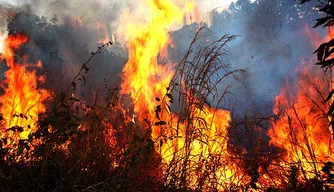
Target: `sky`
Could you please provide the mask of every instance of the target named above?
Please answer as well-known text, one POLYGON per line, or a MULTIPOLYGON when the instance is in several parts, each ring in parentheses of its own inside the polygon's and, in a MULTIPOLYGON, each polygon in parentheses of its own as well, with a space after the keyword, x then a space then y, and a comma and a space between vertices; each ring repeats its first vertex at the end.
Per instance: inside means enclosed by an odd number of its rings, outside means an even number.
MULTIPOLYGON (((212 9, 223 6, 227 6, 228 5, 232 2, 236 2, 238 0, 195 0, 195 1, 201 8, 201 9, 206 11, 212 9)), ((25 2, 25 0, 0 0, 0 4, 1 2, 5 2, 13 4, 17 4, 19 2, 25 2)), ((61 1, 63 0, 47 0, 51 2, 61 1)), ((256 0, 250 0, 253 2, 256 0)), ((65 0, 67 1, 69 0, 65 0)))
MULTIPOLYGON (((73 10, 71 9, 67 10, 75 14, 75 12, 82 8, 82 4, 86 0, 0 0, 0 3, 7 3, 15 5, 25 4, 34 2, 35 6, 37 2, 40 7, 36 13, 38 15, 42 15, 50 18, 49 12, 50 14, 49 8, 57 12, 57 9, 62 6, 63 2, 68 2, 69 5, 72 5, 73 10), (53 6, 53 4, 57 4, 58 3, 60 4, 53 6), (76 2, 78 2, 77 7, 76 2), (45 8, 48 7, 48 9, 45 8)), ((235 2, 238 0, 189 0, 195 2, 199 10, 202 15, 202 21, 208 22, 208 12, 216 8, 221 7, 225 7, 231 4, 231 2, 235 2)), ((116 4, 122 4, 121 9, 122 10, 127 7, 133 7, 135 0, 100 0, 99 3, 108 3, 113 2, 116 4)), ((90 15, 95 15, 97 11, 95 9, 94 13, 87 14, 88 18, 93 19, 95 18, 90 18, 90 15)), ((2 29, 0 32, 0 41, 1 42, 1 36, 5 36, 2 29)), ((0 52, 1 52, 2 48, 1 44, 0 42, 0 52)), ((116 12, 113 14, 120 14, 120 12, 116 12)), ((256 0, 250 0, 253 2, 256 0)), ((54 14, 52 11, 52 15, 54 14)))

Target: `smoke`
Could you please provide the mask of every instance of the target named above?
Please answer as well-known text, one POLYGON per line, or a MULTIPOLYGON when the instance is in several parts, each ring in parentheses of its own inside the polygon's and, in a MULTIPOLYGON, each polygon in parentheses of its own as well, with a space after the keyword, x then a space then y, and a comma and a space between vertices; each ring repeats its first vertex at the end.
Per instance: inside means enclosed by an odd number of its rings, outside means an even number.
MULTIPOLYGON (((61 2, 55 3, 58 6, 52 6, 53 3, 42 1, 31 1, 30 4, 26 4, 19 6, 20 2, 16 6, 8 5, 2 5, 4 11, 0 12, 6 15, 6 18, 2 24, 2 28, 5 28, 9 34, 25 33, 29 38, 29 42, 22 48, 21 53, 26 55, 29 63, 35 63, 40 59, 43 64, 43 70, 38 73, 46 74, 47 80, 47 88, 54 90, 56 96, 59 92, 64 90, 85 61, 90 57, 90 53, 96 50, 101 44, 112 40, 113 32, 107 20, 107 16, 103 16, 95 15, 96 21, 93 16, 97 12, 84 15, 83 9, 75 13, 71 13, 71 9, 75 6, 72 1, 67 6, 63 3, 64 9, 57 8, 61 2), (44 10, 49 13, 46 15, 39 15, 38 10, 44 10)), ((86 87, 84 88, 78 84, 78 90, 77 92, 89 99, 93 97, 94 92, 98 90, 106 92, 105 87, 113 85, 117 81, 117 77, 126 61, 126 53, 119 43, 114 43, 113 47, 103 49, 99 55, 88 64, 89 73, 85 74, 86 87)), ((94 8, 91 0, 87 5, 94 9, 101 9, 97 3, 94 8)), ((113 14, 108 16, 113 19, 113 14)), ((107 9, 107 7, 102 8, 107 9)))
MULTIPOLYGON (((313 66, 312 61, 314 57, 313 53, 316 47, 312 46, 311 40, 305 33, 305 29, 309 29, 314 23, 315 19, 319 16, 317 12, 311 8, 315 5, 311 3, 300 6, 294 1, 270 0, 260 0, 253 2, 246 0, 240 0, 228 6, 229 8, 222 11, 216 10, 211 11, 210 25, 208 34, 203 34, 203 37, 212 42, 225 34, 236 35, 236 40, 228 44, 226 48, 228 52, 227 58, 232 70, 237 69, 246 69, 246 71, 241 73, 236 73, 230 78, 225 81, 222 85, 218 85, 221 93, 229 84, 232 88, 229 91, 233 94, 226 99, 223 107, 233 109, 236 115, 243 115, 246 109, 250 107, 251 111, 266 114, 271 114, 272 105, 273 101, 287 81, 291 83, 298 77, 298 70, 301 66, 306 61, 313 66)), ((187 49, 198 27, 195 23, 172 33, 172 38, 174 39, 175 47, 171 54, 173 59, 180 60, 187 49)), ((316 33, 316 29, 311 29, 316 33)))
MULTIPOLYGON (((235 73, 218 86, 218 91, 223 93, 227 86, 231 86, 229 97, 226 97, 220 107, 232 110, 233 118, 243 117, 246 111, 251 113, 272 114, 273 102, 286 82, 293 84, 298 76, 298 72, 303 62, 313 66, 314 51, 316 47, 312 46, 310 38, 305 34, 305 30, 314 24, 315 19, 319 17, 317 11, 311 8, 315 5, 310 3, 299 6, 294 1, 278 0, 258 0, 253 2, 248 0, 240 0, 223 4, 218 4, 224 1, 208 0, 202 1, 196 0, 198 8, 205 23, 198 24, 194 23, 186 25, 179 29, 170 33, 174 44, 169 50, 169 56, 174 63, 180 62, 187 50, 200 25, 209 27, 209 31, 202 35, 204 42, 211 43, 226 34, 237 36, 235 40, 229 43, 226 49, 228 53, 224 61, 230 64, 230 70, 245 69, 246 71, 239 73, 235 73), (222 10, 216 7, 230 5, 222 10)), ((105 49, 88 64, 89 71, 86 75, 86 87, 78 87, 77 93, 81 94, 87 99, 93 98, 94 92, 98 90, 100 95, 106 93, 105 87, 117 85, 118 76, 127 60, 127 50, 118 38, 123 34, 117 34, 118 30, 124 23, 120 22, 120 16, 126 11, 130 13, 135 10, 138 2, 129 1, 103 0, 99 1, 91 0, 74 0, 70 1, 60 0, 22 0, 18 0, 12 4, 0 3, 0 14, 6 17, 0 17, 0 35, 7 29, 10 34, 24 32, 30 39, 28 44, 21 51, 28 56, 29 62, 43 61, 43 71, 39 73, 47 73, 46 80, 48 88, 56 93, 65 89, 68 84, 84 62, 90 57, 90 53, 96 50, 101 43, 109 40, 114 42, 110 49, 105 49)), ((245 145, 253 142, 248 138, 244 140, 245 145)), ((241 129, 239 136, 243 134, 241 129)))
MULTIPOLYGON (((226 49, 229 51, 228 61, 232 69, 246 69, 247 72, 235 74, 218 87, 221 92, 229 85, 233 86, 230 90, 232 94, 224 103, 224 107, 233 108, 237 114, 242 114, 245 109, 251 106, 271 106, 269 107, 256 107, 253 111, 270 113, 272 102, 281 89, 282 85, 287 81, 293 81, 296 75, 296 69, 300 66, 301 60, 310 60, 315 47, 310 46, 310 40, 303 34, 306 24, 311 27, 319 13, 311 9, 314 5, 310 3, 299 7, 294 1, 274 0, 260 0, 254 1, 244 0, 232 1, 196 0, 197 6, 204 17, 208 17, 209 27, 213 34, 207 37, 211 42, 226 34, 237 35, 236 40, 230 43, 226 49), (230 6, 224 10, 214 9, 221 6, 230 6)), ((135 10, 138 3, 128 0, 124 1, 108 0, 95 1, 91 0, 84 1, 80 0, 67 1, 63 0, 17 0, 12 5, 1 3, 0 13, 7 16, 15 13, 8 25, 9 33, 25 32, 31 39, 26 47, 32 63, 40 58, 49 73, 48 77, 59 84, 63 84, 56 79, 63 76, 65 81, 70 80, 81 65, 100 44, 105 40, 120 42, 117 37, 122 35, 117 33, 117 29, 121 26, 120 17, 125 10, 130 11, 135 10)), ((110 50, 105 50, 94 60, 90 63, 91 69, 87 75, 88 79, 87 85, 92 88, 97 87, 102 90, 105 83, 112 85, 117 81, 117 77, 125 63, 127 54, 123 45, 115 43, 110 50)), ((172 38, 175 45, 171 50, 170 55, 174 62, 179 62, 182 58, 198 28, 198 24, 191 24, 171 33, 172 38)), ((7 27, 7 18, 2 17, 0 25, 1 30, 7 27)), ((60 90, 61 86, 53 89, 60 90)), ((87 94, 93 90, 88 89, 87 94)), ((57 83, 51 83, 53 87, 57 83)))
MULTIPOLYGON (((314 68, 311 70, 321 70, 315 66, 315 56, 313 53, 317 47, 314 46, 312 37, 307 34, 306 30, 310 30, 310 33, 319 33, 321 37, 326 35, 321 30, 311 29, 319 15, 313 8, 314 4, 311 3, 300 5, 293 1, 275 0, 259 0, 253 3, 247 0, 240 0, 231 4, 227 10, 213 10, 210 14, 210 27, 208 32, 201 35, 209 44, 226 34, 237 36, 235 40, 229 43, 226 48, 227 54, 223 61, 230 64, 230 70, 245 69, 244 72, 235 73, 217 86, 220 93, 223 93, 228 86, 232 86, 229 90, 231 94, 226 97, 220 107, 232 110, 232 118, 234 122, 243 122, 246 115, 249 118, 258 114, 269 116, 273 115, 273 109, 275 98, 281 91, 287 82, 291 85, 289 90, 292 96, 299 76, 299 72, 305 67, 314 68)), ((175 45, 170 54, 175 63, 181 60, 188 48, 191 41, 199 26, 195 24, 185 26, 181 29, 171 33, 172 38, 175 45)), ((238 149, 248 149, 258 136, 256 130, 248 134, 255 134, 250 137, 246 137, 244 124, 240 123, 237 128, 229 138, 231 143, 238 149)), ((268 122, 261 122, 264 128, 269 128, 268 122)), ((264 131, 264 139, 270 139, 266 137, 264 131)), ((258 120, 263 116, 257 116, 258 120)))

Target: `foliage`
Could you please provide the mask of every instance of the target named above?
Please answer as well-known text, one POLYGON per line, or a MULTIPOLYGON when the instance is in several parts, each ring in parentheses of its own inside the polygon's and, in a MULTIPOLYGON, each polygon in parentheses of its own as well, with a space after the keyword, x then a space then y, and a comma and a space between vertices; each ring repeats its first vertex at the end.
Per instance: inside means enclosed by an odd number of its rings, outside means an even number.
MULTIPOLYGON (((316 54, 317 52, 317 57, 318 63, 317 61, 316 65, 320 65, 321 68, 325 68, 326 70, 331 69, 334 65, 334 60, 333 56, 334 50, 334 39, 331 39, 330 41, 323 43, 319 46, 315 52, 316 54)), ((325 16, 318 19, 316 23, 313 27, 314 28, 319 27, 317 26, 327 27, 331 28, 334 24, 334 1, 332 0, 323 0, 325 1, 320 1, 319 0, 320 4, 317 8, 318 9, 320 13, 324 13, 326 15, 325 16)), ((333 130, 333 138, 334 136, 334 101, 331 100, 334 93, 334 89, 332 89, 332 90, 328 95, 324 102, 332 101, 331 102, 332 102, 330 107, 327 113, 327 115, 331 117, 330 127, 331 126, 333 130)), ((312 0, 300 0, 301 5, 302 4, 310 1, 312 0)))

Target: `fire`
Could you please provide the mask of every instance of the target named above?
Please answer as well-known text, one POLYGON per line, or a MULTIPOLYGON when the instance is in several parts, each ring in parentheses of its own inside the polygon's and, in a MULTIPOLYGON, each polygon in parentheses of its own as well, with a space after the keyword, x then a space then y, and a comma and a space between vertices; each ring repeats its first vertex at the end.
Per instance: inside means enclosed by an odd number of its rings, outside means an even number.
MULTIPOLYGON (((184 166, 185 161, 188 161, 187 165, 187 169, 193 169, 197 171, 189 171, 188 186, 193 189, 203 180, 207 179, 204 175, 208 173, 213 173, 218 181, 222 186, 217 188, 222 191, 225 186, 229 186, 243 184, 249 181, 249 177, 244 177, 244 181, 240 181, 243 177, 242 170, 237 166, 241 163, 233 160, 233 156, 229 154, 228 137, 227 138, 228 133, 229 123, 231 119, 230 112, 225 110, 213 109, 207 106, 202 109, 195 106, 190 106, 191 111, 190 118, 197 119, 190 122, 178 122, 179 117, 174 116, 167 126, 162 126, 160 137, 161 138, 160 147, 157 148, 168 166, 166 169, 177 169, 181 171, 184 166), (184 157, 189 157, 189 159, 185 160, 184 157), (217 165, 216 169, 212 168, 217 165)), ((174 175, 170 175, 170 181, 174 175)))
MULTIPOLYGON (((129 59, 123 69, 123 82, 121 85, 121 94, 130 96, 134 104, 134 115, 130 118, 135 123, 143 130, 152 129, 151 137, 154 142, 166 166, 165 171, 172 166, 181 171, 185 162, 190 170, 188 187, 195 188, 197 183, 201 181, 202 178, 192 170, 195 166, 199 172, 203 172, 210 167, 205 167, 207 161, 212 163, 215 158, 220 159, 215 163, 225 163, 224 168, 220 168, 213 171, 220 183, 229 183, 238 182, 238 180, 233 181, 237 168, 236 164, 230 163, 228 149, 228 140, 227 136, 230 118, 229 111, 210 108, 206 104, 202 109, 194 103, 187 103, 189 111, 189 120, 180 122, 180 116, 172 113, 167 103, 171 96, 168 92, 170 88, 170 84, 176 72, 174 69, 175 65, 170 63, 164 64, 159 64, 158 58, 167 56, 167 46, 172 44, 168 32, 176 24, 182 24, 185 15, 195 7, 192 3, 188 2, 183 6, 179 5, 173 1, 159 0, 147 0, 145 5, 141 5, 138 10, 145 11, 145 18, 142 12, 138 12, 132 15, 128 12, 124 13, 123 17, 125 29, 121 29, 128 40, 127 45, 129 53, 129 59), (185 157, 191 158, 184 161, 185 157)), ((196 100, 195 95, 191 96, 196 100)))
POLYGON ((297 95, 286 89, 283 90, 280 95, 276 97, 276 102, 274 110, 277 114, 282 109, 284 109, 283 115, 277 123, 273 124, 273 128, 268 133, 271 138, 270 143, 285 149, 286 151, 285 161, 289 163, 298 162, 305 171, 310 173, 315 170, 320 170, 321 162, 333 161, 333 158, 331 154, 333 151, 331 132, 329 126, 329 121, 326 116, 326 112, 327 106, 321 102, 324 95, 319 95, 319 91, 325 94, 326 84, 321 78, 315 78, 311 76, 308 71, 304 69, 301 74, 301 78, 299 81, 299 88, 296 89, 297 95))
MULTIPOLYGON (((150 21, 141 23, 128 15, 124 16, 126 21, 137 21, 135 22, 126 22, 126 26, 129 54, 129 59, 123 69, 123 79, 124 81, 121 86, 122 89, 121 94, 130 94, 135 104, 134 109, 141 123, 144 119, 153 120, 155 116, 155 98, 157 97, 162 98, 173 76, 174 72, 171 64, 165 65, 159 64, 157 59, 160 52, 166 45, 169 39, 168 32, 174 22, 178 23, 182 23, 183 10, 171 2, 160 0, 147 0, 146 2, 148 7, 147 14, 150 14, 150 21)), ((155 135, 154 130, 152 135, 155 135)))
POLYGON ((42 103, 52 96, 47 90, 37 88, 39 81, 45 79, 42 77, 37 77, 36 70, 29 70, 34 68, 38 68, 42 65, 40 61, 35 64, 26 64, 28 63, 21 64, 18 62, 24 62, 24 58, 17 58, 15 55, 15 51, 26 42, 28 41, 28 37, 21 34, 19 35, 9 35, 4 42, 4 52, 1 56, 1 59, 5 60, 8 69, 5 73, 5 80, 3 80, 2 85, 4 91, 4 95, 0 96, 1 104, 0 112, 2 115, 5 123, 0 130, 0 134, 1 138, 8 138, 10 144, 12 144, 20 139, 28 139, 28 135, 32 132, 36 130, 35 124, 38 119, 38 114, 45 112, 46 108, 42 103), (18 136, 14 131, 9 131, 9 129, 13 130, 17 128, 20 133, 18 136))
MULTIPOLYGON (((328 96, 324 94, 329 92, 331 87, 329 79, 320 69, 317 73, 310 67, 316 62, 311 62, 300 66, 306 66, 301 70, 295 87, 287 83, 281 92, 276 98, 274 110, 274 113, 279 114, 279 120, 272 124, 271 128, 268 133, 270 140, 270 144, 277 146, 285 150, 285 154, 278 163, 286 172, 293 166, 297 167, 298 171, 298 177, 299 181, 306 181, 315 177, 319 177, 322 173, 321 170, 325 162, 333 162, 334 158, 333 156, 334 148, 331 128, 328 126, 330 121, 326 115, 328 108, 327 103, 323 103, 324 99, 328 96)), ((307 32, 306 34, 316 40, 312 43, 318 47, 320 38, 317 34, 307 32)), ((276 177, 278 183, 279 181, 278 176, 270 175, 276 177)), ((323 39, 320 42, 325 42, 323 39)), ((273 164, 271 168, 275 166, 273 164)))

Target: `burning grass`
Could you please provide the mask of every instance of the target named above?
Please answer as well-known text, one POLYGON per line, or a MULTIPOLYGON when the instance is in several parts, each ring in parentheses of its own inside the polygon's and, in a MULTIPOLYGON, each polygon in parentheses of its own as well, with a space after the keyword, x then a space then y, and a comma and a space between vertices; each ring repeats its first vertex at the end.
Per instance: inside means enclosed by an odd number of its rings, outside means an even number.
MULTIPOLYGON (((222 95, 218 94, 216 85, 234 71, 228 71, 228 66, 220 60, 225 53, 224 46, 234 38, 226 36, 194 52, 201 30, 199 30, 185 58, 177 67, 168 87, 164 88, 165 92, 164 96, 151 101, 155 108, 155 116, 150 119, 139 119, 134 109, 123 105, 117 89, 110 90, 106 102, 99 104, 97 91, 94 104, 90 106, 75 96, 76 83, 85 79, 84 73, 88 71, 88 62, 99 53, 100 49, 111 45, 111 42, 101 46, 89 59, 82 67, 69 86, 62 94, 59 101, 52 101, 51 109, 39 115, 39 119, 35 124, 36 129, 30 132, 28 138, 18 136, 19 145, 15 145, 19 150, 26 146, 34 146, 22 152, 11 151, 12 146, 4 145, 2 154, 4 166, 3 175, 4 187, 13 190, 18 190, 24 186, 30 190, 40 189, 47 190, 101 190, 111 187, 117 191, 122 190, 134 191, 138 189, 159 191, 164 190, 206 190, 223 189, 230 185, 237 186, 246 175, 241 176, 237 175, 239 161, 230 161, 234 157, 227 151, 228 141, 227 134, 229 126, 230 116, 228 110, 218 109, 219 102, 214 105, 218 107, 211 107, 208 99, 218 97, 220 101, 227 92, 227 89, 222 95), (9 157, 23 157, 28 156, 33 158, 14 162, 9 157), (16 178, 21 177, 18 184, 10 176, 16 178), (23 171, 11 173, 16 169, 23 171), (34 141, 38 141, 38 145, 34 145, 34 141), (68 178, 76 178, 74 181, 68 178), (22 177, 23 172, 26 177, 22 177), (32 182, 29 178, 34 178, 32 182)), ((127 106, 137 105, 140 100, 127 106)), ((15 134, 21 130, 13 130, 15 134)), ((123 94, 122 99, 128 97, 123 94)))
POLYGON ((326 113, 328 106, 321 102, 325 99, 323 95, 331 86, 327 78, 315 78, 311 76, 310 71, 307 67, 295 81, 300 83, 294 88, 287 85, 276 99, 273 116, 267 116, 246 111, 244 117, 238 119, 232 118, 231 111, 222 107, 224 98, 229 92, 229 85, 224 86, 225 80, 235 73, 243 73, 245 70, 231 70, 226 61, 227 54, 226 45, 236 37, 226 35, 215 41, 207 41, 205 34, 209 32, 204 28, 199 28, 182 61, 177 64, 160 62, 166 59, 168 45, 172 45, 168 32, 174 21, 182 22, 182 16, 190 10, 191 3, 184 7, 165 1, 152 1, 148 0, 146 10, 154 16, 144 25, 136 22, 127 24, 128 36, 129 59, 123 70, 120 87, 107 88, 107 96, 97 91, 91 102, 78 96, 77 87, 86 84, 86 75, 89 71, 89 62, 100 54, 103 48, 113 45, 110 41, 102 45, 90 56, 60 95, 55 95, 42 88, 43 78, 36 75, 35 70, 42 66, 40 62, 35 65, 18 64, 24 57, 13 57, 19 48, 29 39, 25 36, 10 34, 5 42, 5 51, 2 56, 8 66, 1 99, 2 126, 0 130, 0 187, 5 191, 253 191, 286 191, 333 190, 333 153, 332 134, 326 113), (238 147, 236 142, 231 140, 231 135, 238 135, 239 143, 248 147, 238 147), (242 142, 243 136, 247 137, 248 142, 242 142), (245 131, 239 136, 240 130, 245 131))
MULTIPOLYGON (((312 189, 316 190, 331 189, 333 184, 332 178, 331 133, 327 126, 328 120, 325 112, 328 106, 315 101, 323 99, 326 79, 315 79, 310 77, 306 70, 301 74, 296 104, 291 104, 283 98, 290 96, 284 91, 277 98, 275 112, 280 116, 264 117, 259 114, 252 116, 247 114, 239 121, 232 121, 230 111, 219 108, 221 101, 228 92, 229 85, 222 94, 218 92, 217 85, 234 73, 243 72, 230 70, 223 60, 227 53, 224 49, 227 43, 232 40, 234 36, 224 36, 220 39, 205 45, 201 44, 201 34, 205 29, 199 30, 182 62, 175 67, 175 71, 163 95, 152 99, 154 107, 154 118, 141 120, 136 114, 130 95, 122 95, 118 88, 109 89, 105 102, 101 102, 98 90, 91 105, 74 95, 79 82, 84 83, 85 74, 89 69, 89 61, 99 54, 100 50, 112 43, 103 44, 84 64, 60 98, 45 106, 46 110, 39 114, 32 130, 27 137, 21 136, 22 129, 10 129, 18 143, 11 145, 5 144, 8 135, 2 136, 1 161, 1 187, 6 190, 77 191, 204 191, 238 191, 250 189, 267 190, 276 189, 283 190, 312 189), (240 126, 244 128, 249 138, 255 138, 258 142, 251 142, 248 152, 243 149, 238 152, 229 140, 230 135, 240 126), (279 147, 283 150, 275 150, 259 139, 266 137, 258 131, 268 128, 267 124, 271 124, 269 133, 271 144, 279 147), (322 145, 312 139, 321 139, 322 145), (304 84, 312 85, 307 91, 304 84), (279 135, 282 131, 288 135, 279 135)), ((24 112, 19 115, 12 118, 24 118, 24 112)), ((15 128, 23 125, 14 123, 15 128)))

